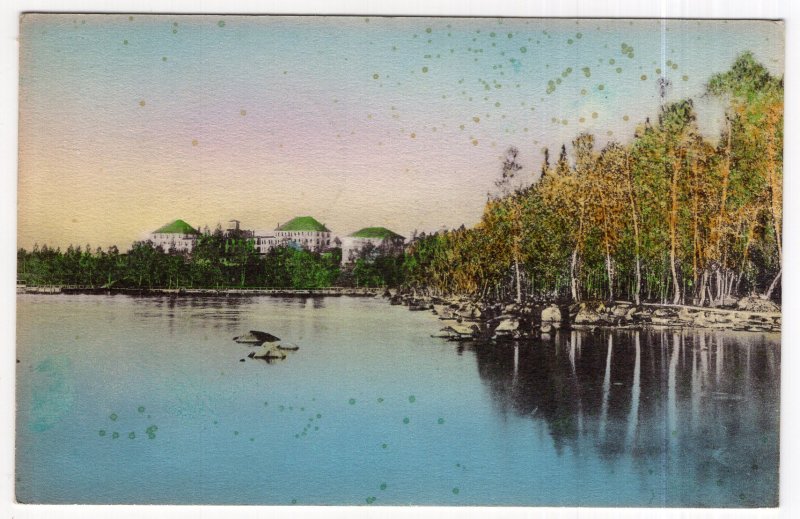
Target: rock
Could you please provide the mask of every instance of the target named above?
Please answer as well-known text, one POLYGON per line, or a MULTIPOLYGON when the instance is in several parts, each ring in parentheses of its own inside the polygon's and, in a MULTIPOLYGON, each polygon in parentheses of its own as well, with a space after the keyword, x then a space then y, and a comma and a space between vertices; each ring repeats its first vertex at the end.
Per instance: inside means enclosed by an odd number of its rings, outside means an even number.
POLYGON ((692 318, 692 325, 699 327, 708 327, 712 324, 713 320, 710 320, 707 316, 711 312, 699 312, 692 318))
POLYGON ((762 332, 766 332, 773 331, 771 327, 755 325, 751 325, 744 328, 748 331, 762 332))
POLYGON ((657 308, 652 314, 653 317, 662 318, 662 319, 671 318, 677 317, 678 313, 675 310, 666 308, 657 308))
POLYGON ((270 345, 264 345, 258 350, 254 352, 254 358, 268 359, 286 359, 286 354, 282 351, 277 348, 270 345))
POLYGON ((626 317, 629 310, 630 306, 625 304, 618 304, 610 309, 614 317, 618 318, 622 317, 626 317))
POLYGON ((437 332, 431 335, 432 338, 452 338, 454 335, 454 333, 450 327, 444 327, 437 332))
POLYGON ((444 305, 434 305, 434 309, 435 313, 441 317, 439 318, 449 318, 453 316, 452 310, 448 306, 444 305))
POLYGON ((462 305, 453 311, 453 316, 470 319, 473 317, 473 308, 468 305, 462 305))
POLYGON ((443 329, 451 332, 450 338, 453 338, 459 340, 465 340, 474 338, 478 335, 480 331, 479 327, 475 324, 466 325, 454 323, 443 329))
POLYGON ((658 308, 651 313, 651 324, 665 326, 672 326, 680 324, 677 311, 670 308, 658 308))
POLYGON ((247 357, 252 359, 253 357, 254 359, 255 351, 251 351, 247 356, 247 357))
POLYGON ((519 321, 512 317, 505 316, 500 319, 500 323, 498 325, 495 329, 496 332, 513 332, 519 328, 519 321))
POLYGON ((281 350, 288 351, 298 351, 299 349, 299 345, 290 342, 287 342, 283 343, 277 344, 277 348, 281 350))
POLYGON ((596 311, 592 309, 585 306, 582 306, 578 311, 574 319, 574 324, 595 324, 602 321, 601 315, 596 311))
POLYGON ((745 311, 756 312, 780 312, 781 310, 779 306, 770 300, 755 296, 749 296, 743 298, 736 302, 737 309, 745 311))
POLYGON ((682 321, 690 323, 694 321, 697 312, 685 307, 682 307, 678 309, 677 317, 682 321))
POLYGON ((546 323, 560 323, 562 320, 562 314, 560 309, 557 305, 553 304, 542 310, 541 322, 546 323))
POLYGON ((508 317, 502 319, 494 331, 494 338, 514 338, 520 336, 520 323, 518 319, 508 317))
POLYGON ((262 331, 251 330, 247 334, 233 338, 234 342, 245 344, 253 344, 260 345, 266 342, 276 342, 280 340, 279 338, 271 334, 262 331))
POLYGON ((245 362, 245 359, 243 358, 238 362, 245 362))

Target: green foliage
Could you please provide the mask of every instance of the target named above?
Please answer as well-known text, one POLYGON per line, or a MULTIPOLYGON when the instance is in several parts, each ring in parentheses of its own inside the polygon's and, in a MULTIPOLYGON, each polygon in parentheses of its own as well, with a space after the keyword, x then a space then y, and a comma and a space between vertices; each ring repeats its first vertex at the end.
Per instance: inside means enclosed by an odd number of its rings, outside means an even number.
POLYGON ((515 147, 510 149, 497 184, 501 194, 488 200, 481 222, 474 227, 414 238, 403 264, 406 285, 442 293, 455 292, 508 298, 515 290, 515 263, 523 264, 521 282, 528 297, 622 298, 693 303, 724 302, 728 296, 755 292, 769 295, 780 292, 782 203, 783 84, 747 53, 739 57, 728 72, 711 77, 707 93, 726 98, 728 124, 717 142, 710 142, 698 132, 693 102, 689 99, 663 105, 655 124, 645 120, 628 145, 612 142, 598 152, 592 134, 577 135, 570 153, 564 146, 554 166, 546 153, 541 177, 532 186, 509 189, 509 163, 517 171, 515 147))
POLYGON ((165 251, 149 242, 137 242, 123 255, 113 246, 107 251, 69 247, 66 252, 35 246, 31 252, 19 248, 17 255, 19 281, 31 285, 77 285, 112 288, 215 288, 238 287, 317 288, 332 286, 340 274, 341 249, 335 249, 322 254, 289 247, 278 248, 261 257, 255 249, 252 240, 225 236, 218 230, 200 236, 191 254, 174 251, 165 251))

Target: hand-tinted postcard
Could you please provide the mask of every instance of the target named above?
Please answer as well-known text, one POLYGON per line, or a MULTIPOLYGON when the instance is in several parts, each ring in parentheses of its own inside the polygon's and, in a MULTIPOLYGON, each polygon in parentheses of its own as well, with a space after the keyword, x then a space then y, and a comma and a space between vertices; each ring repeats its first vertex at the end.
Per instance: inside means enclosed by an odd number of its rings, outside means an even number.
POLYGON ((783 24, 779 21, 69 14, 31 14, 21 17, 17 303, 16 498, 20 503, 326 505, 450 505, 649 507, 776 507, 779 499, 784 51, 783 24))

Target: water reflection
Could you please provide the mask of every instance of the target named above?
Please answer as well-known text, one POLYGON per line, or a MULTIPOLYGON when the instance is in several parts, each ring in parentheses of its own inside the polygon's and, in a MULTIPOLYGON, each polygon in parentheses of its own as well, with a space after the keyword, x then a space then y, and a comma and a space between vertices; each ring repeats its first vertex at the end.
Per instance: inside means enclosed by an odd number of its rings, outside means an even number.
POLYGON ((577 454, 582 449, 591 448, 606 463, 631 462, 644 477, 664 474, 664 493, 653 504, 673 505, 677 502, 700 506, 726 500, 739 506, 777 506, 778 489, 779 360, 779 336, 695 331, 573 331, 550 340, 504 346, 461 345, 474 351, 481 380, 490 388, 494 405, 502 417, 511 413, 545 423, 558 455, 577 454))

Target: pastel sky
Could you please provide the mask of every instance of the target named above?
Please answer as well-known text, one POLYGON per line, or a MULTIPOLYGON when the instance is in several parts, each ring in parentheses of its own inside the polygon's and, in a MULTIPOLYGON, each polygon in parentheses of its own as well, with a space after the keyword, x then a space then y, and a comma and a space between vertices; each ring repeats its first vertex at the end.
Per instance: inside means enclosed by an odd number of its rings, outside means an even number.
POLYGON ((602 146, 607 140, 629 141, 637 124, 656 115, 661 101, 657 81, 662 75, 671 81, 666 99, 694 98, 703 131, 715 136, 722 113, 720 102, 702 96, 707 78, 728 68, 738 54, 749 49, 773 74, 784 74, 783 25, 777 22, 739 21, 555 19, 85 15, 25 15, 20 28, 20 149, 18 245, 119 245, 123 250, 150 231, 179 217, 198 227, 237 218, 245 228, 271 229, 297 215, 313 215, 341 236, 366 226, 385 226, 407 237, 413 229, 428 231, 478 222, 508 145, 519 147, 524 178, 534 181, 541 166, 543 147, 556 150, 583 131, 593 132, 602 146))

